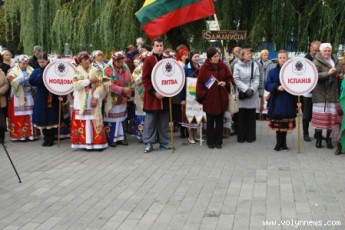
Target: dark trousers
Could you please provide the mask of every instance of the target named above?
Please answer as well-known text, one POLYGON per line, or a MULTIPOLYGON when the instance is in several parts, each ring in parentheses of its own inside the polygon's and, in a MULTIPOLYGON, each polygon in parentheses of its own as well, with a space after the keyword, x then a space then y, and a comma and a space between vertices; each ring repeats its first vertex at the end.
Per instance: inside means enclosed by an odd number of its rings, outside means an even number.
POLYGON ((216 115, 205 114, 207 115, 207 131, 206 129, 207 135, 207 145, 214 146, 221 146, 222 144, 223 131, 224 123, 224 113, 223 113, 219 115, 214 116, 216 115))
POLYGON ((254 108, 252 109, 240 108, 238 114, 238 121, 237 140, 239 142, 243 142, 247 141, 248 142, 252 142, 256 140, 256 109, 254 108))

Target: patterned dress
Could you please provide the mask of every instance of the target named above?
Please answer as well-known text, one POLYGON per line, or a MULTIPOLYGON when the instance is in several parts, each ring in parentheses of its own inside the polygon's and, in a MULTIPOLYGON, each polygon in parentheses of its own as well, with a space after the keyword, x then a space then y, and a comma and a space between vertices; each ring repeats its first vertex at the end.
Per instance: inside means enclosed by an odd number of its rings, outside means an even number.
POLYGON ((134 89, 134 93, 135 95, 134 99, 135 107, 135 112, 134 123, 133 132, 136 137, 140 140, 142 140, 143 130, 144 129, 145 113, 143 110, 143 106, 144 92, 145 89, 143 84, 142 83, 142 71, 143 63, 140 64, 140 65, 136 67, 132 75, 131 81, 131 85, 134 89))
POLYGON ((126 65, 122 67, 118 68, 114 66, 112 62, 109 62, 104 69, 103 74, 106 78, 110 79, 107 89, 108 91, 104 108, 104 125, 106 133, 108 144, 112 144, 118 141, 126 140, 124 126, 125 128, 124 122, 127 117, 127 102, 131 95, 125 95, 123 92, 124 87, 130 87, 130 81, 131 73, 126 65))
POLYGON ((10 136, 11 140, 22 140, 20 141, 29 140, 34 140, 38 138, 40 134, 39 130, 34 127, 32 120, 33 107, 34 103, 33 94, 33 88, 29 84, 29 78, 33 70, 30 66, 25 69, 21 69, 18 63, 17 65, 10 70, 7 77, 11 85, 12 89, 11 93, 11 97, 8 108, 8 116, 9 122, 10 136))
POLYGON ((78 66, 73 78, 74 96, 74 109, 72 113, 71 130, 71 148, 98 149, 103 149, 108 147, 103 126, 103 122, 101 109, 102 105, 102 101, 105 91, 102 81, 102 73, 96 68, 92 66, 86 71, 80 66, 78 66), (90 83, 90 77, 95 75, 100 79, 99 83, 90 83), (91 107, 92 98, 98 99, 96 107, 91 107))

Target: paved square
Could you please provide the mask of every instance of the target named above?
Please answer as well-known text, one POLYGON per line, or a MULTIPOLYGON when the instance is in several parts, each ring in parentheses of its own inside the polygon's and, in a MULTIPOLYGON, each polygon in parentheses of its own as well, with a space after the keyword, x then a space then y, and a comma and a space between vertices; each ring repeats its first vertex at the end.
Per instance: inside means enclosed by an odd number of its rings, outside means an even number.
POLYGON ((61 141, 60 147, 41 147, 41 141, 18 143, 7 141, 6 146, 23 181, 20 185, 1 145, 0 148, 0 229, 57 229, 122 229, 188 230, 199 229, 250 230, 273 229, 345 229, 345 175, 345 154, 336 156, 334 150, 314 148, 315 140, 311 143, 301 142, 301 154, 297 154, 297 130, 288 134, 287 142, 290 152, 274 152, 275 133, 269 130, 265 121, 257 121, 257 142, 239 144, 233 136, 224 139, 223 149, 209 150, 206 146, 190 145, 187 139, 181 139, 175 134, 176 153, 158 150, 158 144, 152 153, 143 154, 144 146, 133 137, 129 137, 129 146, 118 146, 101 152, 76 150, 71 150, 69 140, 61 141))

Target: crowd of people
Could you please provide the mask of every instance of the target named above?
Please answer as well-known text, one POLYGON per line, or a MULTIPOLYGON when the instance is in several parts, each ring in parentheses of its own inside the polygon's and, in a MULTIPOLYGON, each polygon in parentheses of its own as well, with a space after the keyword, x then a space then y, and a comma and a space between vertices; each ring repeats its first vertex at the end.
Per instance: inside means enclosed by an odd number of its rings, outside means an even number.
POLYGON ((327 149, 333 149, 332 138, 337 142, 336 154, 342 153, 341 136, 342 109, 339 103, 339 99, 342 92, 341 84, 345 70, 345 60, 339 61, 336 55, 332 55, 332 47, 330 43, 312 42, 306 58, 313 61, 318 71, 318 81, 314 90, 303 96, 303 102, 298 104, 297 97, 287 92, 282 85, 279 78, 281 68, 288 59, 288 51, 279 50, 276 64, 270 60, 268 50, 261 50, 259 59, 254 59, 250 48, 233 47, 233 60, 228 60, 228 54, 222 59, 222 51, 212 46, 206 50, 206 60, 200 65, 199 60, 200 52, 190 50, 185 44, 176 47, 176 51, 164 48, 164 41, 160 38, 155 38, 149 46, 143 38, 138 38, 135 48, 132 44, 124 50, 112 52, 110 60, 106 60, 101 50, 95 50, 90 54, 83 50, 73 58, 76 69, 73 78, 73 91, 70 95, 58 96, 48 91, 43 82, 43 73, 49 62, 48 56, 40 46, 35 46, 32 57, 20 54, 15 62, 9 49, 1 52, 0 73, 0 142, 5 142, 5 132, 9 130, 9 136, 12 141, 21 141, 36 140, 43 134, 43 147, 53 146, 58 133, 58 128, 65 128, 61 134, 70 133, 71 148, 91 150, 101 150, 119 145, 128 145, 127 134, 133 135, 144 143, 144 153, 152 152, 157 142, 160 150, 168 150, 174 147, 170 145, 169 128, 180 131, 180 136, 187 139, 190 144, 198 142, 197 131, 200 127, 199 122, 205 123, 207 147, 221 149, 223 145, 223 137, 230 120, 233 134, 237 135, 237 143, 252 143, 256 141, 256 133, 257 107, 262 111, 266 100, 268 127, 276 132, 276 142, 273 151, 288 151, 286 134, 297 126, 295 119, 300 108, 303 110, 303 140, 310 143, 309 128, 310 121, 315 131, 315 148, 323 148, 322 141, 325 140, 327 149), (173 125, 169 120, 169 99, 156 91, 151 80, 152 71, 157 63, 164 58, 174 58, 184 70, 186 78, 197 78, 195 100, 201 104, 206 115, 204 120, 200 121, 187 119, 186 112, 186 86, 178 95, 173 97, 173 125), (231 85, 237 89, 239 112, 234 114, 229 113, 229 96, 231 85), (60 101, 65 109, 59 110, 60 101), (322 130, 326 130, 326 137, 322 135, 322 130))

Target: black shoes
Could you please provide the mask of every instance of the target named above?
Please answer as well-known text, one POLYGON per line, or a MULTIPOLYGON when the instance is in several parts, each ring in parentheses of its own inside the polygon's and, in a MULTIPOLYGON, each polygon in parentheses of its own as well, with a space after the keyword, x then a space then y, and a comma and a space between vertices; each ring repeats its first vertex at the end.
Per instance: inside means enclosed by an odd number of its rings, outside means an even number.
POLYGON ((211 149, 217 148, 218 149, 222 149, 222 145, 208 145, 208 148, 211 149))
POLYGON ((304 134, 303 137, 304 141, 307 142, 311 142, 311 140, 308 134, 304 134))
POLYGON ((125 140, 121 140, 123 141, 117 141, 117 144, 127 146, 128 144, 129 143, 125 140))
POLYGON ((118 143, 114 142, 108 145, 111 147, 116 147, 118 145, 116 144, 118 143))

